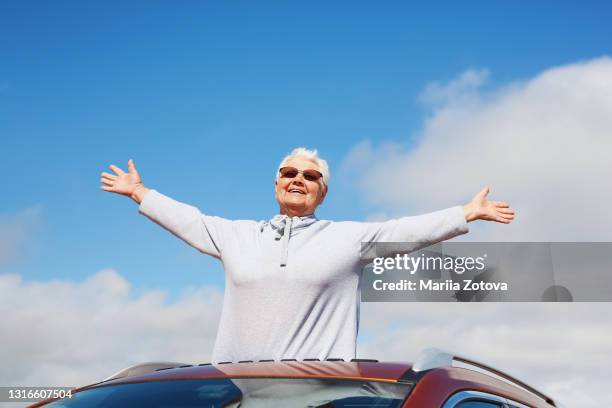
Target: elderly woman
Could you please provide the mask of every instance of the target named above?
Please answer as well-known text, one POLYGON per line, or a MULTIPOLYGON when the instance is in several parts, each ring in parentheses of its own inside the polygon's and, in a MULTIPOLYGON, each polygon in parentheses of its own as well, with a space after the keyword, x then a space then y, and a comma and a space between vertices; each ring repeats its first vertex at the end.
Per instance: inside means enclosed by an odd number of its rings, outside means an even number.
POLYGON ((506 203, 487 200, 488 188, 483 189, 470 203, 419 216, 399 218, 383 222, 335 222, 317 219, 314 211, 323 201, 328 191, 329 175, 328 164, 313 151, 298 147, 282 160, 275 179, 276 196, 280 213, 268 221, 229 220, 201 213, 197 208, 176 201, 144 186, 132 160, 128 162, 128 173, 113 165, 109 166, 115 174, 102 173, 102 190, 128 196, 140 204, 140 212, 195 248, 222 261, 226 275, 224 302, 213 355, 213 362, 268 359, 341 358, 348 360, 355 358, 359 318, 359 280, 365 261, 360 256, 361 242, 415 242, 415 250, 468 232, 467 223, 478 219, 509 223, 515 216, 506 203))

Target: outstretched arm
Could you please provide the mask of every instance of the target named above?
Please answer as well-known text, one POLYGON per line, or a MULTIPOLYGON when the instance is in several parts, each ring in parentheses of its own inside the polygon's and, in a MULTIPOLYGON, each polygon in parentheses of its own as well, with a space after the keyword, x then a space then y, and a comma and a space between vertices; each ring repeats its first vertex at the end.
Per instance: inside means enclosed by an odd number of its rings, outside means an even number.
POLYGON ((465 218, 467 222, 478 220, 493 221, 501 223, 508 224, 514 219, 514 210, 511 209, 507 203, 498 201, 491 201, 486 198, 491 189, 487 186, 480 191, 469 203, 463 206, 465 218))
POLYGON ((109 168, 116 174, 111 174, 104 172, 101 173, 101 183, 103 184, 100 188, 105 191, 127 196, 133 199, 136 203, 140 204, 144 197, 150 190, 146 187, 144 185, 132 159, 128 160, 128 172, 126 173, 120 168, 114 165, 110 165, 109 168))
MULTIPOLYGON (((364 231, 359 237, 361 242, 383 242, 404 243, 400 252, 411 252, 438 242, 444 241, 468 232, 467 222, 478 220, 494 221, 506 224, 510 223, 514 218, 514 212, 506 202, 490 201, 486 197, 490 190, 489 187, 484 187, 468 204, 417 216, 403 217, 380 223, 363 223, 364 231)), ((365 252, 364 259, 368 260, 373 256, 387 256, 398 252, 397 248, 390 246, 377 247, 375 252, 365 252)))

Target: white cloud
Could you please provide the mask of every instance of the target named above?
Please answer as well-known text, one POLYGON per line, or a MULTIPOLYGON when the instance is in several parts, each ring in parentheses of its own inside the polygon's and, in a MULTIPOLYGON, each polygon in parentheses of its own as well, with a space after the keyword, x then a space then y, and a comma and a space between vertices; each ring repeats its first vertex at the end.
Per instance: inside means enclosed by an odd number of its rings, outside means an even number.
MULTIPOLYGON (((432 109, 413 145, 387 142, 375 144, 365 141, 353 147, 342 165, 342 172, 363 172, 358 179, 364 201, 380 206, 380 212, 392 216, 421 213, 467 202, 484 184, 492 186, 491 198, 509 201, 517 212, 517 220, 510 226, 488 223, 470 224, 471 232, 464 239, 472 241, 612 241, 612 213, 608 208, 612 198, 612 168, 609 156, 612 146, 612 58, 601 58, 548 70, 529 80, 510 84, 491 91, 482 91, 488 71, 468 71, 449 83, 428 85, 419 98, 432 109)), ((531 383, 571 407, 597 407, 612 397, 609 385, 612 381, 607 365, 612 355, 612 327, 606 319, 612 312, 611 303, 533 304, 378 303, 362 305, 360 355, 413 360, 423 348, 435 346, 487 362, 531 383)))
POLYGON ((492 185, 491 198, 509 201, 517 211, 517 219, 512 225, 504 227, 489 225, 474 226, 470 239, 521 241, 612 240, 612 214, 608 207, 612 199, 610 153, 612 149, 612 58, 602 58, 591 61, 550 69, 530 80, 511 84, 489 92, 477 90, 487 76, 483 72, 469 71, 447 85, 434 84, 426 87, 422 99, 435 104, 418 137, 419 143, 411 148, 397 144, 364 142, 354 147, 343 164, 343 171, 359 172, 368 169, 358 179, 365 199, 384 208, 386 212, 397 214, 424 212, 466 202, 484 185, 492 185))
POLYGON ((151 290, 136 298, 130 293, 130 284, 114 270, 102 270, 82 282, 60 281, 24 281, 16 274, 0 274, 0 315, 4 316, 0 329, 1 346, 0 356, 4 369, 0 370, 0 385, 78 386, 94 382, 130 365, 147 361, 174 361, 194 363, 210 361, 220 311, 222 294, 218 289, 208 288, 195 289, 184 292, 176 302, 169 303, 164 292, 151 290))
POLYGON ((478 99, 480 87, 486 83, 489 76, 488 70, 484 69, 477 70, 473 69, 464 72, 457 78, 447 83, 435 82, 428 84, 418 98, 425 104, 431 106, 436 106, 445 105, 450 102, 463 104, 467 102, 472 102, 478 99))
MULTIPOLYGON (((26 254, 26 248, 23 246, 26 240, 40 223, 41 211, 40 205, 23 210, 16 214, 9 215, 5 214, 0 214, 0 265, 15 261, 23 258, 26 254)), ((32 240, 29 241, 31 246, 32 240)))

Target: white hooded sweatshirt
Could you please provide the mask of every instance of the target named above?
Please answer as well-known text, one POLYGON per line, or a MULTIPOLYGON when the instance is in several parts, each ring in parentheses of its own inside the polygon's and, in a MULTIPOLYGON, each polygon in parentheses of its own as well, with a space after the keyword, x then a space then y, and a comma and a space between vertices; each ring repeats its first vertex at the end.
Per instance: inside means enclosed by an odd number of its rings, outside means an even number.
POLYGON ((141 203, 139 211, 196 249, 221 260, 225 271, 225 291, 223 308, 212 358, 213 362, 271 359, 342 358, 348 361, 356 357, 356 341, 358 332, 360 295, 359 286, 362 268, 369 261, 361 256, 361 242, 399 242, 414 243, 414 250, 469 232, 463 211, 460 206, 419 216, 399 218, 384 222, 335 222, 317 219, 314 215, 303 217, 276 216, 267 222, 243 220, 230 220, 202 214, 197 208, 178 202, 152 189, 141 203))

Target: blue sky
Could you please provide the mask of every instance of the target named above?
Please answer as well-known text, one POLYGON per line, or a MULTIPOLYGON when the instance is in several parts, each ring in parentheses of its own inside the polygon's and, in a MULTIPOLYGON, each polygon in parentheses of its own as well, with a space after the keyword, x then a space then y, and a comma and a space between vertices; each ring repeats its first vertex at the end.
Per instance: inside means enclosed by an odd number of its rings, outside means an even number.
POLYGON ((491 72, 490 87, 528 78, 550 67, 612 54, 612 7, 605 2, 431 2, 420 6, 399 2, 197 2, 67 2, 1 2, 0 6, 0 157, 4 172, 0 206, 0 221, 24 223, 25 237, 15 258, 0 260, 0 273, 18 273, 25 279, 84 279, 102 268, 115 268, 133 284, 136 291, 163 287, 174 295, 188 286, 223 283, 220 264, 197 253, 138 214, 131 200, 99 191, 98 175, 112 162, 123 167, 129 158, 134 158, 146 184, 180 200, 196 205, 207 213, 232 218, 265 219, 276 213, 271 180, 277 163, 291 148, 302 145, 318 149, 330 161, 332 176, 330 195, 318 214, 320 218, 362 220, 379 210, 364 201, 349 174, 334 180, 335 172, 351 149, 361 141, 402 143, 407 149, 429 113, 418 101, 418 95, 431 81, 449 81, 465 70, 485 68, 491 72))

